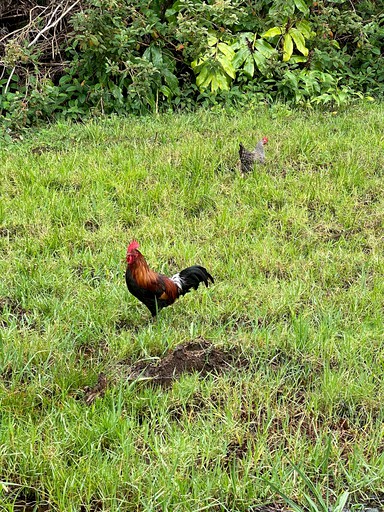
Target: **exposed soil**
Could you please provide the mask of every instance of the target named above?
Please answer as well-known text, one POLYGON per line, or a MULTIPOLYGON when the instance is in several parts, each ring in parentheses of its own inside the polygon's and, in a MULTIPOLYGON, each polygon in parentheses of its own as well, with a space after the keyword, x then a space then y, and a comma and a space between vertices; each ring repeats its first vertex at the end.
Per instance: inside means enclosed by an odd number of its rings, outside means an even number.
POLYGON ((10 226, 1 226, 0 229, 0 238, 6 238, 11 241, 15 239, 16 237, 24 234, 26 230, 25 226, 21 225, 14 225, 10 226))
POLYGON ((250 509, 250 512, 284 512, 289 510, 286 506, 280 503, 276 503, 274 504, 269 504, 255 507, 250 509))
MULTIPOLYGON (((18 324, 29 324, 30 328, 34 326, 33 322, 29 321, 29 316, 30 312, 23 308, 17 300, 11 297, 0 297, 0 316, 4 315, 7 312, 17 320, 18 324)), ((8 326, 8 322, 4 319, 0 319, 0 328, 3 327, 3 328, 8 326)))
POLYGON ((230 468, 234 460, 241 460, 247 455, 248 451, 248 443, 246 438, 241 442, 236 440, 229 443, 227 447, 227 451, 225 456, 223 460, 223 467, 227 469, 230 468))
MULTIPOLYGON (((96 343, 86 343, 82 345, 78 348, 78 354, 85 360, 93 362, 97 360, 101 359, 101 357, 109 352, 109 346, 106 340, 101 340, 96 343)), ((78 356, 77 360, 81 359, 78 356)))
POLYGON ((42 145, 40 146, 36 146, 31 149, 32 154, 41 155, 45 153, 50 151, 54 151, 54 148, 50 146, 46 145, 42 145))
POLYGON ((17 493, 10 492, 6 498, 9 505, 13 504, 12 505, 12 510, 15 512, 48 512, 53 509, 51 507, 47 502, 42 501, 38 499, 33 491, 25 493, 17 493))
POLYGON ((167 384, 178 378, 184 373, 199 373, 202 377, 210 373, 218 374, 236 368, 243 368, 247 366, 247 362, 240 359, 234 351, 228 352, 223 351, 217 348, 207 340, 200 338, 180 345, 173 350, 169 352, 157 363, 148 364, 141 361, 130 367, 128 380, 143 379, 148 379, 160 384, 167 384))
POLYGON ((104 373, 101 372, 98 377, 98 380, 95 386, 91 387, 87 386, 84 390, 85 395, 84 397, 86 405, 91 405, 97 397, 103 397, 108 386, 108 382, 107 378, 104 373))
POLYGON ((94 219, 89 219, 84 223, 84 227, 87 231, 94 232, 98 230, 100 226, 98 221, 94 219))
MULTIPOLYGON (((148 380, 157 384, 166 385, 178 378, 184 373, 192 373, 196 372, 203 377, 210 373, 218 374, 236 368, 243 368, 249 365, 247 361, 238 357, 234 351, 226 352, 217 348, 208 341, 201 338, 179 345, 173 350, 169 352, 158 362, 149 364, 144 361, 140 361, 128 368, 128 380, 148 380)), ((96 384, 92 387, 87 386, 84 390, 84 397, 86 405, 91 405, 97 397, 103 397, 109 384, 107 377, 104 373, 100 373, 96 384)))
POLYGON ((119 333, 123 331, 130 330, 132 325, 130 321, 126 318, 120 318, 115 322, 115 326, 114 326, 117 333, 119 333))

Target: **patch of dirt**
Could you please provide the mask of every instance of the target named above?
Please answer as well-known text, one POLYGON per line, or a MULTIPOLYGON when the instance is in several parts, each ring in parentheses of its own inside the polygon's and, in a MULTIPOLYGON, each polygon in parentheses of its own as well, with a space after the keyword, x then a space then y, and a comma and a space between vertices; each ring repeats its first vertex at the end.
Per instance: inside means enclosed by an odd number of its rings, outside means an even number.
POLYGON ((14 502, 12 502, 12 506, 13 506, 12 510, 15 512, 48 512, 52 510, 53 510, 50 506, 49 504, 38 504, 37 506, 36 502, 30 501, 25 501, 22 499, 18 499, 14 502))
POLYGON ((119 318, 115 323, 114 327, 115 327, 116 332, 120 333, 120 332, 128 330, 130 330, 132 326, 129 320, 125 318, 119 318))
MULTIPOLYGON (((34 328, 34 323, 29 320, 30 312, 22 307, 19 302, 15 299, 11 297, 0 297, 0 316, 5 315, 7 312, 17 320, 18 324, 27 324, 31 327, 34 328)), ((0 328, 4 328, 8 326, 8 322, 4 319, 0 318, 0 328)))
POLYGON ((10 227, 2 226, 0 228, 0 238, 8 238, 9 240, 13 240, 18 236, 24 233, 25 231, 25 227, 21 225, 16 225, 12 226, 8 226, 10 227))
MULTIPOLYGON (((14 372, 11 365, 9 363, 4 369, 0 375, 0 377, 3 381, 6 387, 10 387, 11 385, 14 372)), ((1 327, 1 323, 0 321, 0 325, 1 327)))
POLYGON ((188 416, 190 419, 196 416, 199 412, 203 411, 207 404, 207 400, 197 391, 193 396, 189 398, 185 404, 178 403, 174 404, 168 410, 168 416, 170 420, 175 421, 180 421, 184 416, 188 416))
POLYGON ((81 361, 79 360, 82 359, 90 364, 94 364, 94 363, 103 359, 104 355, 109 352, 109 346, 107 341, 103 340, 95 343, 86 343, 80 346, 78 350, 77 361, 81 361))
POLYGON ((136 324, 131 322, 133 321, 123 316, 121 316, 115 321, 114 326, 115 331, 119 334, 120 333, 124 331, 129 331, 133 334, 135 334, 139 332, 143 325, 141 324, 136 324))
POLYGON ((247 366, 247 362, 240 359, 234 351, 226 352, 219 349, 205 339, 200 338, 180 345, 173 350, 169 352, 157 363, 148 364, 142 361, 130 367, 128 376, 128 380, 147 379, 159 384, 168 384, 179 377, 184 373, 192 373, 197 372, 203 377, 210 373, 218 374, 236 368, 243 368, 247 366))
POLYGON ((314 231, 322 241, 327 242, 336 242, 342 239, 347 240, 356 235, 361 231, 360 228, 355 228, 345 229, 339 225, 327 225, 321 222, 313 226, 314 231))
POLYGON ((367 191, 359 197, 359 201, 362 206, 368 206, 373 204, 373 205, 380 201, 381 197, 381 193, 377 190, 376 189, 372 189, 367 191))
POLYGON ((34 491, 20 492, 15 492, 11 490, 4 495, 2 500, 6 499, 7 501, 5 505, 9 504, 14 512, 48 512, 53 510, 49 503, 43 500, 40 500, 34 491))
POLYGON ((97 345, 87 344, 85 344, 79 347, 79 353, 86 358, 94 358, 97 354, 100 351, 104 352, 108 352, 109 350, 108 342, 104 341, 97 345))
POLYGON ((106 376, 102 371, 98 377, 97 383, 92 387, 87 386, 84 390, 85 395, 84 396, 85 401, 86 405, 90 405, 94 402, 97 397, 103 397, 108 386, 108 381, 106 376))
POLYGON ((368 497, 368 502, 364 505, 368 508, 365 510, 372 512, 378 512, 383 510, 384 506, 384 492, 377 491, 377 493, 373 494, 368 497))
POLYGON ((290 510, 284 505, 280 503, 275 503, 273 504, 269 504, 253 507, 249 509, 249 512, 284 512, 290 510))
POLYGON ((56 179, 52 179, 47 185, 47 188, 66 193, 77 192, 81 190, 83 186, 79 183, 56 179))
POLYGON ((256 326, 259 326, 259 321, 253 317, 246 315, 241 315, 239 316, 227 313, 223 313, 219 318, 219 324, 225 326, 226 331, 231 333, 236 332, 240 330, 244 330, 250 332, 254 330, 256 326))
POLYGON ((90 504, 89 507, 87 507, 83 505, 80 506, 80 512, 95 512, 104 510, 103 502, 102 500, 94 499, 93 499, 90 504))
POLYGON ((271 199, 267 201, 267 208, 270 210, 279 211, 284 207, 285 203, 283 199, 273 198, 271 198, 271 199))
POLYGON ((275 278, 278 280, 286 280, 290 278, 290 273, 288 269, 284 267, 284 265, 280 263, 276 263, 274 267, 270 266, 268 268, 261 265, 258 270, 268 279, 275 278))
POLYGON ((80 262, 73 270, 76 276, 83 280, 87 282, 88 285, 94 287, 92 288, 97 288, 100 284, 102 278, 100 274, 95 268, 91 267, 85 266, 80 262))
POLYGON ((98 222, 94 219, 89 219, 84 223, 84 227, 87 231, 94 232, 98 230, 100 226, 98 222))
POLYGON ((223 467, 227 469, 230 467, 234 460, 240 460, 244 458, 248 452, 249 448, 248 447, 248 442, 246 438, 241 442, 237 441, 233 441, 228 444, 226 454, 223 460, 223 467))
POLYGON ((55 151, 55 148, 51 146, 45 145, 39 145, 41 146, 36 146, 32 148, 31 149, 31 153, 37 155, 41 155, 45 153, 55 151))

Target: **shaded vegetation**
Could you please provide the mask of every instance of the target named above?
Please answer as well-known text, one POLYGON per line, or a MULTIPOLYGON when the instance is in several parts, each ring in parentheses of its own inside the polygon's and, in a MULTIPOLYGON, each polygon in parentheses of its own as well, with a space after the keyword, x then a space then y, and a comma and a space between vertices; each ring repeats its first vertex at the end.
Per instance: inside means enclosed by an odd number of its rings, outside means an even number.
POLYGON ((111 112, 140 114, 161 111, 194 109, 197 105, 212 106, 223 104, 229 107, 270 103, 279 100, 298 105, 340 105, 362 97, 370 99, 382 97, 384 90, 384 14, 382 2, 370 0, 318 0, 264 0, 253 4, 236 0, 181 0, 165 2, 137 0, 50 0, 32 8, 29 1, 4 2, 0 44, 2 70, 0 80, 2 91, 0 106, 3 125, 10 130, 26 126, 41 119, 51 119, 60 115, 74 119, 111 112))

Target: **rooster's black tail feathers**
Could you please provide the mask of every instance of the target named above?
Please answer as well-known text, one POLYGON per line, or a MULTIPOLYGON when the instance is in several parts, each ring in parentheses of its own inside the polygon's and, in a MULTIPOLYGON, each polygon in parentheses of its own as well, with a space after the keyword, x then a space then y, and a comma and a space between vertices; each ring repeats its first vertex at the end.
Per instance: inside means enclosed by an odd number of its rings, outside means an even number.
POLYGON ((204 267, 197 265, 186 268, 178 273, 178 275, 181 286, 181 290, 180 295, 184 295, 189 292, 193 287, 196 291, 202 281, 207 288, 209 285, 209 281, 214 282, 213 278, 207 271, 204 267))

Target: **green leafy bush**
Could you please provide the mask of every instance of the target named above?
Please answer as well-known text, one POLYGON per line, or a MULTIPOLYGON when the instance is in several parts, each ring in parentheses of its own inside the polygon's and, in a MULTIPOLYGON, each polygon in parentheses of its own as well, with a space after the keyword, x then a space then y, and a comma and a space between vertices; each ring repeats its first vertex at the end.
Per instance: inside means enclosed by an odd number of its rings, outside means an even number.
POLYGON ((65 58, 60 75, 50 80, 42 73, 40 63, 44 60, 41 50, 25 40, 6 38, 4 46, 3 71, 1 83, 0 115, 8 129, 32 124, 38 120, 60 115, 76 118, 91 114, 116 112, 141 114, 150 111, 192 108, 202 104, 214 105, 227 102, 234 104, 248 103, 256 93, 257 101, 283 100, 294 105, 341 105, 356 98, 378 97, 384 93, 384 68, 382 61, 384 46, 384 14, 378 2, 342 0, 288 0, 263 0, 252 5, 236 0, 178 0, 174 1, 114 0, 83 0, 82 9, 71 17, 70 28, 63 43, 65 58), (23 73, 15 73, 16 68, 29 70, 23 73))

